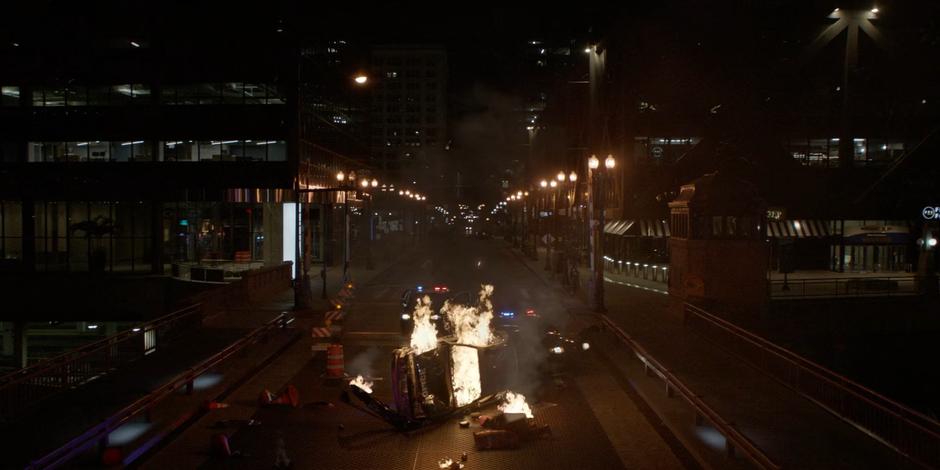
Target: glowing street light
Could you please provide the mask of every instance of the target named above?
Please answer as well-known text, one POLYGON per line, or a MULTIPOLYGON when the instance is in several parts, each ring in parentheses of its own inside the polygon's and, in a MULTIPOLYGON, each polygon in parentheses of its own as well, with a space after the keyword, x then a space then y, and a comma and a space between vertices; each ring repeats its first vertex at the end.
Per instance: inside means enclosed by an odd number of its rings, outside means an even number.
POLYGON ((541 188, 546 188, 548 185, 548 183, 545 179, 541 180, 539 184, 541 188))
POLYGON ((374 188, 378 186, 379 183, 377 179, 373 178, 371 182, 371 186, 374 188))
POLYGON ((339 171, 336 175, 336 177, 337 181, 342 182, 344 181, 346 177, 344 173, 341 171, 339 171))
POLYGON ((368 82, 368 78, 365 74, 361 74, 354 77, 355 84, 356 83, 362 85, 366 84, 368 82))
POLYGON ((589 168, 593 170, 593 169, 597 169, 599 166, 599 159, 595 156, 597 155, 591 155, 591 156, 588 161, 589 168))
POLYGON ((368 188, 369 186, 369 182, 367 179, 363 179, 362 181, 361 179, 361 186, 364 188, 368 188))
POLYGON ((517 198, 521 198, 523 196, 523 192, 520 190, 521 191, 517 191, 516 196, 517 198))
POLYGON ((576 172, 572 170, 568 177, 570 182, 576 182, 578 177, 576 172))
POLYGON ((549 184, 551 188, 556 188, 558 186, 558 182, 554 180, 552 180, 549 184))
POLYGON ((615 166, 616 162, 613 156, 609 154, 605 160, 605 167, 608 169, 613 169, 615 166))
POLYGON ((563 171, 560 171, 556 176, 556 180, 559 182, 563 182, 565 179, 565 175, 563 171))

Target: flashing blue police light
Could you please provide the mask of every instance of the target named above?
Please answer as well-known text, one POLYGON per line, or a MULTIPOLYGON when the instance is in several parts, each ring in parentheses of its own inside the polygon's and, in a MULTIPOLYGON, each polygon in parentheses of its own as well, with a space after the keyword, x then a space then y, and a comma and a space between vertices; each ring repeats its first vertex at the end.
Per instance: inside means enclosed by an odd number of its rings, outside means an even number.
POLYGON ((419 285, 416 287, 416 291, 419 292, 423 292, 423 286, 419 285))
POLYGON ((498 313, 500 314, 499 315, 504 318, 511 318, 515 315, 513 311, 502 311, 498 313))

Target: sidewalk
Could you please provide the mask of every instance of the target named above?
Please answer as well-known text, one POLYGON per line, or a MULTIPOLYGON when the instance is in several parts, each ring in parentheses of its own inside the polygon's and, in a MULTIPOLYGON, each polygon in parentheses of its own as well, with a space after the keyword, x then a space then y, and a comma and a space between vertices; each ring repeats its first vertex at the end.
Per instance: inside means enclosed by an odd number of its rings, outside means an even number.
MULTIPOLYGON (((776 382, 768 376, 731 356, 683 326, 680 303, 668 296, 648 289, 630 287, 618 279, 605 285, 605 298, 608 310, 607 316, 619 325, 716 411, 741 431, 776 462, 786 468, 914 468, 911 464, 881 444, 776 382)), ((670 425, 681 439, 707 441, 708 437, 686 420, 670 425)), ((552 285, 557 285, 543 269, 544 257, 538 261, 524 260, 532 269, 552 285)), ((589 272, 582 269, 579 296, 583 297, 589 272)), ((584 311, 584 303, 571 299, 565 304, 584 311)), ((670 422, 669 416, 658 409, 658 413, 670 422)), ((639 385, 643 380, 630 378, 639 385)))
MULTIPOLYGON (((235 389, 225 393, 224 400, 230 407, 202 413, 194 417, 191 423, 176 436, 142 463, 141 468, 165 469, 174 467, 185 468, 197 468, 204 465, 210 457, 209 450, 212 436, 221 433, 233 434, 258 412, 257 398, 261 390, 279 391, 289 383, 296 382, 296 377, 309 367, 314 354, 311 350, 310 330, 313 326, 323 326, 323 314, 332 307, 330 301, 345 284, 341 266, 327 267, 327 300, 321 297, 322 281, 318 267, 311 267, 310 272, 314 308, 298 312, 292 328, 300 333, 300 340, 290 344, 265 364, 264 368, 248 376, 235 389), (220 427, 219 423, 231 423, 220 427)), ((372 278, 400 260, 400 257, 375 260, 374 269, 366 269, 365 259, 353 258, 348 269, 349 278, 357 287, 367 284, 372 278)), ((276 312, 293 309, 293 290, 288 290, 257 309, 263 311, 276 312)), ((401 249, 400 256, 407 255, 408 249, 401 249)), ((317 379, 322 371, 317 371, 317 379)), ((302 395, 305 401, 309 397, 302 395)))

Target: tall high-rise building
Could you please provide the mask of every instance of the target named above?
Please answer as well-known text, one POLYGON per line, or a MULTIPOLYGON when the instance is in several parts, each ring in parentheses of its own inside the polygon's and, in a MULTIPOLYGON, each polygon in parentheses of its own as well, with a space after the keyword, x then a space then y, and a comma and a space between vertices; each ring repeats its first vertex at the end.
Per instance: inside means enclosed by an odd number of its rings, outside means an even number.
POLYGON ((372 117, 371 122, 371 141, 373 165, 381 170, 384 181, 400 184, 419 184, 429 188, 434 186, 434 178, 440 173, 447 132, 446 119, 447 59, 446 50, 440 46, 397 45, 393 46, 380 46, 373 49, 371 63, 374 80, 372 117))

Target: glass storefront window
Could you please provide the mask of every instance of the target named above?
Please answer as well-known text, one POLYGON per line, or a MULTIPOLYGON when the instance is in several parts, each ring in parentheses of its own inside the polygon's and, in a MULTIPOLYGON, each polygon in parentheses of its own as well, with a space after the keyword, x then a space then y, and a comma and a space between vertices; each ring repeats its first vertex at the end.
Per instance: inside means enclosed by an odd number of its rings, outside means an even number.
POLYGON ((65 157, 67 161, 86 161, 88 158, 88 142, 67 142, 66 144, 65 157))
POLYGON ((198 145, 199 157, 200 162, 208 160, 217 161, 221 161, 221 145, 220 141, 200 141, 198 145))
POLYGON ((28 146, 28 162, 43 162, 43 143, 30 143, 28 146))
POLYGON ((2 86, 0 89, 0 106, 18 106, 20 101, 20 88, 17 86, 2 86))
POLYGON ((48 87, 37 87, 33 92, 33 106, 51 106, 49 107, 65 106, 65 98, 66 94, 65 89, 48 87))
POLYGON ((840 143, 838 138, 829 138, 828 159, 827 166, 835 167, 839 166, 839 149, 840 143))
POLYGON ((221 100, 223 104, 240 104, 244 103, 244 93, 245 85, 242 83, 224 83, 222 86, 222 98, 221 100))
MULTIPOLYGON (((122 162, 132 161, 132 146, 135 141, 114 141, 110 143, 110 151, 111 161, 122 162)), ((142 142, 141 140, 136 142, 142 142)))
POLYGON ((167 161, 176 162, 192 162, 199 161, 199 148, 193 140, 174 140, 164 144, 164 157, 167 161))
POLYGON ((854 138, 853 141, 853 157, 856 162, 863 162, 868 160, 868 156, 866 153, 866 139, 862 138, 854 138))
POLYGON ((278 140, 273 142, 268 145, 268 161, 286 161, 287 159, 286 142, 282 140, 278 140))
POLYGON ((267 104, 267 87, 262 84, 251 84, 247 83, 243 85, 244 99, 246 104, 267 104))
POLYGON ((244 148, 244 158, 253 161, 265 161, 267 158, 267 146, 270 141, 261 140, 257 141, 246 141, 246 144, 244 148))
POLYGON ((200 87, 201 93, 199 97, 198 104, 205 105, 211 105, 220 104, 222 97, 222 90, 219 84, 211 83, 213 84, 201 84, 200 87))
POLYGON ((66 89, 66 97, 65 106, 86 106, 88 103, 88 91, 86 87, 82 86, 71 86, 66 89))
POLYGON ((89 154, 89 161, 94 161, 101 162, 110 160, 109 142, 95 141, 88 142, 89 154))
POLYGON ((88 105, 95 106, 106 106, 110 104, 110 87, 106 86, 94 86, 88 88, 88 105))
POLYGON ((148 162, 153 161, 153 141, 134 141, 132 147, 132 161, 148 162))

